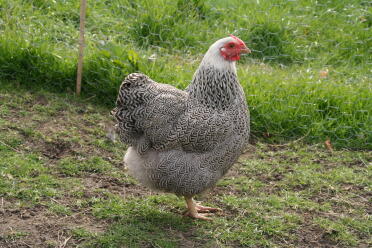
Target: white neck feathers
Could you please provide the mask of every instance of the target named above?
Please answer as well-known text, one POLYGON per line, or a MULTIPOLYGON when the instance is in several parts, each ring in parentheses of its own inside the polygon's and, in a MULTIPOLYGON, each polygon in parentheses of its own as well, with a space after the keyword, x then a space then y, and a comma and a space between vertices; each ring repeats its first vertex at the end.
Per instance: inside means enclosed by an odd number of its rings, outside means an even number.
POLYGON ((224 38, 217 41, 211 46, 210 47, 204 57, 200 65, 200 67, 207 66, 212 66, 220 70, 227 70, 236 73, 236 70, 235 61, 229 61, 222 57, 221 53, 220 55, 220 50, 223 46, 223 44, 224 44, 230 40, 232 40, 232 38, 228 37, 224 38))

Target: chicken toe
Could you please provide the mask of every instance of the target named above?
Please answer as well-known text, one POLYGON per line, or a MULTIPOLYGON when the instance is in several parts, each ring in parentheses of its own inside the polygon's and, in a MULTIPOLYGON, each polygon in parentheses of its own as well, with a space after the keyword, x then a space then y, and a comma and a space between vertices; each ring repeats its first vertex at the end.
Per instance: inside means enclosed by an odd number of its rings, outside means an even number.
POLYGON ((222 211, 220 208, 206 207, 207 206, 196 205, 196 209, 198 213, 213 213, 217 212, 222 211))
POLYGON ((196 219, 211 220, 213 219, 207 217, 207 216, 211 216, 213 212, 214 213, 222 210, 218 208, 208 207, 207 207, 196 204, 192 198, 193 197, 185 197, 188 209, 184 214, 186 216, 188 216, 196 219))
POLYGON ((211 221, 213 219, 208 217, 206 217, 211 215, 211 213, 204 213, 202 214, 197 212, 189 211, 190 210, 186 211, 184 215, 195 219, 198 219, 211 221))

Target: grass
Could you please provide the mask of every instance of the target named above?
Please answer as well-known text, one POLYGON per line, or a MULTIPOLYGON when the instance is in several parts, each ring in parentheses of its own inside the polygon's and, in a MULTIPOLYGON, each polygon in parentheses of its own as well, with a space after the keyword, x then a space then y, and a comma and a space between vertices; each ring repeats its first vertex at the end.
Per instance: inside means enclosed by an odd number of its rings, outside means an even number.
POLYGON ((79 1, 0 0, 0 247, 7 247, 172 247, 371 247, 371 129, 371 5, 365 0, 333 1, 302 0, 298 1, 225 1, 116 0, 89 2, 86 33, 87 44, 83 80, 83 98, 77 99, 73 95, 76 72, 76 61, 79 18, 79 1), (140 71, 161 82, 169 83, 181 89, 187 86, 203 54, 212 42, 232 32, 247 42, 253 53, 239 62, 238 73, 250 106, 254 143, 229 173, 214 189, 198 197, 206 203, 224 209, 211 222, 195 221, 181 216, 185 208, 183 200, 173 195, 153 192, 139 185, 123 168, 122 160, 126 147, 107 138, 112 122, 108 114, 114 102, 120 82, 129 72, 140 71), (328 137, 336 149, 329 152, 322 144, 328 137))
MULTIPOLYGON (((242 59, 238 66, 240 80, 246 92, 248 102, 251 107, 253 136, 268 142, 286 142, 300 138, 309 143, 324 141, 328 137, 336 148, 371 149, 371 63, 371 7, 368 1, 360 0, 338 1, 239 1, 165 0, 147 1, 116 0, 89 3, 87 15, 87 43, 83 81, 83 94, 91 102, 108 106, 113 106, 121 80, 130 72, 139 71, 147 74, 157 81, 168 83, 182 89, 189 83, 202 55, 213 41, 232 33, 242 38, 253 51, 251 55, 242 59)), ((66 92, 73 94, 76 72, 76 61, 79 18, 78 1, 25 1, 21 0, 9 1, 0 0, 0 79, 22 85, 26 88, 42 88, 54 92, 66 92)))
POLYGON ((108 108, 90 103, 66 93, 55 94, 44 90, 27 90, 10 82, 3 82, 0 91, 0 214, 2 221, 0 228, 0 247, 30 246, 35 247, 61 247, 66 240, 68 247, 278 247, 367 247, 372 244, 370 211, 371 173, 372 152, 368 151, 354 151, 343 149, 330 152, 320 144, 307 145, 300 141, 283 146, 260 143, 251 146, 239 161, 214 189, 198 197, 205 204, 222 208, 223 212, 216 215, 212 222, 196 221, 182 216, 185 206, 184 201, 174 195, 153 192, 139 185, 123 168, 122 160, 126 147, 119 143, 114 143, 105 136, 112 124, 108 108))

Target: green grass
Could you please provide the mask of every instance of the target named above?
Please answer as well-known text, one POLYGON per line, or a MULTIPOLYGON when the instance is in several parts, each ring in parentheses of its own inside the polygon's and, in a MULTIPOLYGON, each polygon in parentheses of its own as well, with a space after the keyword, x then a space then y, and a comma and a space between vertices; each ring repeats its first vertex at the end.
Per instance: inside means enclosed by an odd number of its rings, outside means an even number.
MULTIPOLYGON (((305 0, 297 1, 240 1, 164 0, 148 1, 115 0, 90 2, 87 11, 85 63, 83 79, 83 95, 91 102, 113 106, 121 80, 130 72, 140 71, 161 82, 166 82, 182 89, 186 87, 206 50, 213 41, 232 33, 242 38, 253 51, 251 55, 244 57, 238 66, 239 77, 246 93, 252 116, 252 131, 255 137, 272 142, 286 142, 300 138, 309 143, 324 141, 329 137, 334 146, 340 148, 371 149, 371 69, 371 6, 366 0, 326 1, 305 0), (319 75, 326 70, 330 71, 326 77, 319 75), (148 60, 153 54, 156 60, 148 60)), ((0 78, 28 88, 42 88, 57 92, 67 92, 73 95, 76 73, 76 64, 79 17, 79 1, 26 1, 20 0, 10 1, 0 0, 0 78)))
POLYGON ((364 0, 332 1, 303 0, 299 1, 244 1, 232 0, 202 1, 138 0, 88 1, 83 88, 83 98, 74 98, 79 17, 79 0, 46 1, 0 0, 0 220, 0 247, 62 247, 64 240, 71 247, 353 247, 368 247, 372 245, 370 207, 372 146, 371 95, 371 4, 364 0), (211 222, 195 221, 181 216, 185 208, 183 200, 173 195, 153 192, 139 185, 123 168, 122 160, 126 147, 106 139, 107 128, 113 125, 108 113, 114 103, 120 82, 129 72, 140 71, 160 82, 168 83, 182 89, 187 86, 203 55, 211 43, 232 33, 243 39, 253 52, 238 63, 238 74, 245 91, 251 114, 252 138, 257 141, 215 188, 198 198, 206 203, 224 209, 211 222), (331 153, 322 144, 328 137, 336 149, 331 153))
POLYGON ((198 197, 204 204, 221 208, 223 212, 216 214, 211 222, 193 220, 182 216, 185 206, 184 200, 174 195, 153 192, 141 186, 128 175, 122 164, 125 147, 106 138, 106 128, 112 125, 108 108, 94 105, 67 93, 54 94, 44 90, 27 90, 10 82, 0 89, 0 188, 0 215, 2 222, 0 229, 0 247, 32 246, 49 247, 60 246, 68 238, 67 245, 73 247, 255 247, 367 247, 372 244, 371 233, 370 204, 372 151, 355 151, 344 149, 329 151, 320 144, 308 145, 300 141, 283 146, 260 143, 250 147, 228 174, 210 191, 198 197))

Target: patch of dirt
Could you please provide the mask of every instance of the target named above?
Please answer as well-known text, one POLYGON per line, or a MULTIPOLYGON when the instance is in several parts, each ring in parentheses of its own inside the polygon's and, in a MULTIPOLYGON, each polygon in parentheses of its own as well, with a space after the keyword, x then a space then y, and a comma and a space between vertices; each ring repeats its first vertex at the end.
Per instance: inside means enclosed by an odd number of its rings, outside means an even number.
MULTIPOLYGON (((197 239, 196 230, 196 228, 192 228, 191 230, 188 230, 188 232, 181 232, 177 234, 176 234, 179 238, 179 247, 182 248, 202 247, 205 247, 202 241, 197 239)), ((207 247, 218 247, 217 243, 207 247)))
POLYGON ((69 142, 61 140, 56 140, 58 141, 45 142, 44 144, 43 151, 43 155, 51 159, 58 159, 67 154, 71 153, 72 146, 69 142))
POLYGON ((40 124, 37 129, 44 135, 47 137, 52 136, 52 135, 61 131, 66 130, 66 124, 68 121, 66 116, 66 113, 62 112, 61 111, 60 115, 56 116, 49 120, 41 123, 40 124))
POLYGON ((224 177, 225 178, 237 178, 242 176, 242 172, 239 169, 240 165, 235 164, 232 168, 231 167, 229 171, 228 171, 224 177))
MULTIPOLYGON (((276 172, 272 172, 274 173, 266 174, 260 174, 258 177, 259 180, 266 183, 267 184, 274 184, 276 182, 281 181, 284 177, 284 172, 282 173, 276 172)), ((290 169, 289 171, 291 171, 290 169)))
POLYGON ((316 247, 329 248, 333 248, 340 247, 338 243, 330 239, 331 233, 327 233, 325 230, 320 227, 316 225, 308 224, 304 224, 306 225, 301 226, 296 232, 297 241, 295 243, 296 247, 311 248, 316 247))
POLYGON ((43 95, 37 95, 34 100, 33 104, 46 105, 49 103, 48 99, 43 95))
POLYGON ((38 116, 38 110, 33 107, 39 105, 47 106, 48 105, 54 106, 54 101, 61 100, 52 98, 42 94, 34 94, 31 98, 19 105, 11 111, 12 113, 5 118, 13 125, 6 128, 17 131, 23 138, 23 144, 19 147, 27 152, 32 151, 36 151, 41 153, 47 158, 51 160, 49 164, 54 164, 57 160, 69 155, 78 153, 88 156, 95 155, 99 155, 105 158, 113 157, 112 153, 91 142, 97 138, 97 135, 102 137, 101 133, 97 134, 96 129, 105 129, 107 134, 106 138, 113 141, 115 138, 112 132, 113 121, 111 119, 96 121, 89 121, 85 119, 85 114, 96 113, 101 114, 96 108, 92 107, 81 106, 82 113, 76 113, 75 111, 63 110, 59 110, 50 118, 45 117, 45 113, 41 114, 42 118, 33 118, 38 116), (36 131, 29 133, 24 131, 24 127, 36 131), (27 115, 23 115, 19 113, 20 109, 27 111, 27 115), (79 142, 74 141, 74 137, 79 137, 79 142), (96 127, 93 131, 86 127, 96 127))
POLYGON ((92 197, 92 196, 96 195, 95 190, 100 189, 105 189, 111 192, 119 195, 122 197, 135 196, 148 195, 151 191, 143 186, 131 183, 125 182, 120 181, 119 179, 107 176, 99 175, 92 174, 92 175, 82 178, 82 181, 85 187, 85 192, 86 196, 92 197))
POLYGON ((58 216, 51 213, 43 206, 39 205, 29 208, 6 208, 0 214, 0 247, 4 248, 33 247, 74 247, 82 241, 75 239, 72 235, 71 230, 78 228, 83 228, 93 233, 99 233, 104 231, 107 225, 103 222, 86 213, 82 212, 75 213, 70 216, 58 216))
POLYGON ((239 160, 240 162, 244 162, 246 160, 256 157, 256 152, 257 148, 256 147, 252 145, 248 145, 242 154, 240 155, 239 160))

